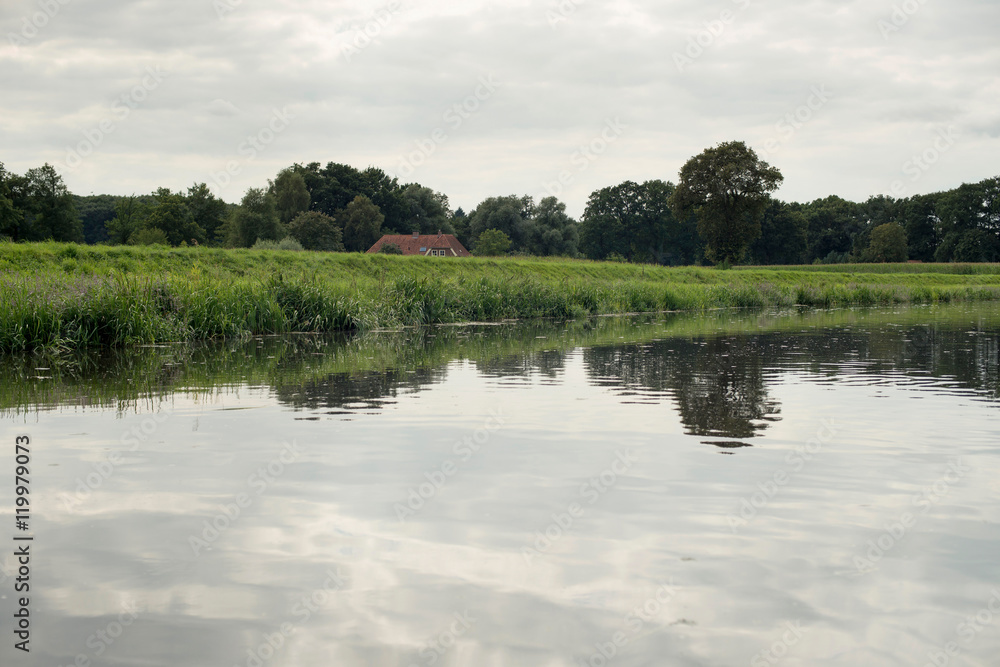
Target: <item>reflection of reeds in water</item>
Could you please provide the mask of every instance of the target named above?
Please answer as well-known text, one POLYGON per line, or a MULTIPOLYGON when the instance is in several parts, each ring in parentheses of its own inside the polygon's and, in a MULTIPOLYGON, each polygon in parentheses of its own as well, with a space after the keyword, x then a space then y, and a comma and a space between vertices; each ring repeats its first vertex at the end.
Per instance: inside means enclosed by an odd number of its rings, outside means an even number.
MULTIPOLYGON (((738 364, 772 353, 752 341, 737 347, 727 339, 769 335, 796 335, 798 360, 827 373, 819 358, 841 362, 856 341, 838 333, 836 344, 822 335, 825 330, 855 331, 870 353, 872 368, 917 367, 988 389, 996 384, 997 332, 1000 328, 1000 313, 989 307, 952 305, 920 308, 751 311, 718 310, 698 314, 672 313, 653 316, 601 317, 564 321, 538 320, 491 325, 426 327, 358 334, 266 336, 125 349, 55 350, 4 355, 0 368, 0 413, 12 414, 64 406, 115 408, 122 412, 155 411, 158 403, 178 391, 206 398, 244 386, 265 387, 286 404, 307 408, 336 404, 332 377, 346 378, 343 399, 376 407, 385 397, 435 381, 451 361, 470 360, 486 375, 558 374, 568 351, 581 348, 596 379, 605 374, 617 385, 631 388, 622 400, 635 400, 634 393, 649 387, 660 401, 667 389, 694 413, 700 408, 699 390, 689 395, 678 393, 676 384, 691 382, 704 389, 706 380, 738 379, 748 372, 738 364), (660 376, 682 379, 664 381, 660 376)), ((751 433, 718 438, 706 422, 702 431, 719 439, 753 437, 751 433)), ((751 422, 767 416, 746 413, 751 422)))
POLYGON ((199 249, 101 248, 51 244, 0 244, 0 350, 67 349, 296 332, 364 331, 427 324, 664 311, 805 306, 881 305, 1000 298, 1000 275, 896 274, 755 270, 723 271, 700 268, 671 268, 564 260, 452 260, 331 253, 199 249))

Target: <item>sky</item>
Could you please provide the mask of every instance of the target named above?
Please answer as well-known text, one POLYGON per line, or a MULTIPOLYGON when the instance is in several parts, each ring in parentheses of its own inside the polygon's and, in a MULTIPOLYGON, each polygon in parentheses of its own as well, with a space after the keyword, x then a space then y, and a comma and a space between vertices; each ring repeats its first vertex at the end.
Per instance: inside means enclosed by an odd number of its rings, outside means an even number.
POLYGON ((904 196, 942 190, 1000 175, 1000 4, 995 0, 643 0, 367 1, 346 3, 317 0, 4 0, 0 6, 0 162, 16 173, 51 162, 75 194, 137 194, 207 182, 222 199, 234 202, 293 163, 332 162, 379 167, 403 183, 416 182, 448 195, 453 208, 473 209, 485 197, 503 195, 559 196, 572 216, 581 216, 591 191, 630 180, 675 180, 685 160, 723 141, 742 140, 786 177, 777 198, 805 202, 835 194, 858 202, 877 194, 904 196))

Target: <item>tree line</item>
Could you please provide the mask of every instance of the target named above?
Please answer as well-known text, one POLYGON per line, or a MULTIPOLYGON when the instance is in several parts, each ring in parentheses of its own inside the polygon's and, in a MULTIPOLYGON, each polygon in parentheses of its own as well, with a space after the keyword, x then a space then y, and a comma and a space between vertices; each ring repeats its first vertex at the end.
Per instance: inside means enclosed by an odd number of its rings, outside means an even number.
POLYGON ((771 196, 783 177, 741 142, 727 142, 706 150, 683 165, 677 182, 652 180, 641 183, 627 181, 592 192, 580 221, 572 218, 557 197, 489 196, 472 211, 452 210, 447 196, 417 183, 402 184, 378 168, 359 169, 340 163, 295 164, 279 172, 266 188, 249 188, 237 205, 220 200, 205 183, 196 183, 183 192, 162 188, 141 196, 78 196, 69 192, 59 174, 48 164, 20 175, 7 172, 0 162, 0 240, 23 241, 55 240, 96 244, 245 247, 276 247, 321 251, 364 252, 384 234, 454 234, 473 254, 555 256, 676 265, 712 263, 782 264, 903 261, 1000 261, 1000 176, 947 191, 899 199, 877 194, 861 204, 833 196, 807 203, 783 202, 771 196))

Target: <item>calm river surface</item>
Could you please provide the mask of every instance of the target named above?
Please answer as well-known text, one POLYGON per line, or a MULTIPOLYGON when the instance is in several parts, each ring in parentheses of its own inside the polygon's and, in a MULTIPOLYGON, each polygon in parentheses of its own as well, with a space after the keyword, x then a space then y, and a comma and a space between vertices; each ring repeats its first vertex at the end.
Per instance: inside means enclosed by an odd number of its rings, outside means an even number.
POLYGON ((450 327, 340 339, 281 337, 209 345, 143 348, 126 354, 4 358, 0 370, 0 547, 0 664, 34 666, 484 666, 983 665, 1000 665, 1000 308, 983 306, 608 318, 582 322, 450 327), (16 536, 30 535, 30 654, 16 650, 10 622, 18 609, 16 536), (29 531, 14 529, 14 441, 17 435, 31 436, 29 531))

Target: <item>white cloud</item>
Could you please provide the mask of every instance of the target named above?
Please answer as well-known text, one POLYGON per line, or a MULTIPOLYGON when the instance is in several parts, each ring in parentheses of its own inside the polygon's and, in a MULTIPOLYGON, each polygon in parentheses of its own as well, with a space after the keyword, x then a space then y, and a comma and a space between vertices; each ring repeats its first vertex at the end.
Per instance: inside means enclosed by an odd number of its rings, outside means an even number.
POLYGON ((1000 45, 995 41, 996 5, 988 0, 927 3, 886 36, 878 21, 892 20, 894 3, 829 0, 789 3, 772 0, 563 2, 574 9, 549 22, 558 1, 399 2, 231 1, 232 10, 220 18, 211 0, 89 0, 52 0, 60 7, 30 39, 20 33, 41 6, 29 0, 13 0, 0 7, 0 159, 13 171, 64 161, 68 148, 153 66, 171 74, 80 168, 64 175, 76 192, 132 193, 206 180, 235 154, 242 141, 265 125, 275 107, 297 110, 289 129, 246 165, 224 196, 231 201, 293 162, 335 161, 396 171, 399 156, 441 124, 444 111, 473 92, 480 76, 492 74, 503 84, 412 177, 469 209, 487 196, 509 193, 539 194, 542 182, 564 167, 581 142, 593 137, 608 117, 621 117, 630 129, 564 193, 570 212, 579 216, 591 189, 631 179, 674 178, 686 158, 722 140, 741 139, 760 149, 780 119, 803 103, 812 86, 826 85, 835 96, 771 158, 787 176, 780 197, 804 201, 834 193, 854 200, 887 191, 907 159, 949 124, 961 128, 961 140, 913 188, 913 192, 943 189, 995 175, 1000 122, 996 109, 996 72, 1000 70, 1000 45), (701 37, 703 52, 680 72, 673 56, 701 37), (733 14, 719 32, 723 9, 733 14))

